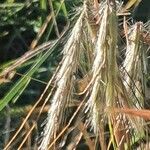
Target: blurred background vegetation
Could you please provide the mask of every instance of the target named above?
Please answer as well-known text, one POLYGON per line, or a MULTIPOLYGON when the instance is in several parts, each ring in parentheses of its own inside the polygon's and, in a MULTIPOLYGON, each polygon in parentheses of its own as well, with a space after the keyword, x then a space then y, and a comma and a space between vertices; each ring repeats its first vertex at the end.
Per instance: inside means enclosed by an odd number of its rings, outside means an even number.
MULTIPOLYGON (((21 1, 23 0, 7 0, 5 1, 1 1, 0 6, 0 19, 1 17, 0 26, 0 62, 1 66, 0 67, 1 71, 15 59, 23 55, 23 54, 31 49, 34 49, 36 46, 48 41, 57 39, 61 33, 68 22, 69 12, 73 12, 74 6, 78 6, 80 2, 77 0, 72 1, 68 0, 64 2, 60 0, 54 0, 50 1, 44 0, 32 0, 34 1, 27 0, 21 1), (37 40, 37 44, 33 43, 37 40), (40 37, 36 36, 40 34, 40 37), (42 27, 45 26, 45 28, 42 27)), ((43 82, 46 81, 49 74, 53 72, 55 66, 56 66, 61 55, 58 49, 49 59, 52 61, 47 60, 43 65, 38 71, 36 77, 42 79, 43 82)), ((31 93, 30 97, 28 101, 30 103, 33 96, 38 95, 39 91, 33 91, 33 89, 36 89, 40 86, 36 84, 36 88, 31 82, 32 88, 28 91, 27 89, 27 95, 31 93)), ((21 68, 20 68, 18 76, 26 71, 33 62, 33 60, 31 60, 21 68)), ((0 97, 4 96, 5 90, 7 89, 7 85, 2 85, 0 93, 0 97)), ((45 86, 44 83, 38 83, 41 85, 45 86)), ((21 103, 27 103, 25 99, 25 102, 22 101, 21 103)), ((8 86, 12 85, 8 82, 8 86)), ((32 81, 35 82, 37 81, 32 81)))
MULTIPOLYGON (((13 63, 16 58, 18 58, 28 51, 45 42, 57 39, 61 33, 68 22, 69 12, 73 12, 74 6, 78 6, 80 2, 77 0, 72 1, 72 0, 63 1, 59 0, 54 0, 50 1, 46 0, 4 0, 0 2, 0 70, 2 71, 7 66, 13 63), (40 35, 40 37, 37 36, 40 35)), ((21 117, 29 111, 25 112, 24 107, 32 104, 36 101, 38 96, 39 96, 46 85, 48 80, 52 74, 60 59, 61 53, 60 54, 61 48, 58 49, 60 50, 56 50, 40 67, 36 72, 33 77, 28 87, 23 94, 15 104, 16 108, 12 109, 10 113, 11 115, 11 128, 15 129, 18 125, 18 121, 20 122, 22 121, 21 117)), ((9 82, 5 84, 1 84, 0 89, 0 97, 2 98, 13 86, 18 80, 32 65, 35 60, 32 59, 18 69, 14 79, 9 82)), ((6 130, 5 126, 8 109, 6 108, 1 112, 0 123, 0 150, 5 145, 3 144, 9 142, 6 140, 4 128, 6 130)), ((7 131, 11 133, 13 131, 7 131)), ((39 56, 35 58, 39 58, 39 56)))

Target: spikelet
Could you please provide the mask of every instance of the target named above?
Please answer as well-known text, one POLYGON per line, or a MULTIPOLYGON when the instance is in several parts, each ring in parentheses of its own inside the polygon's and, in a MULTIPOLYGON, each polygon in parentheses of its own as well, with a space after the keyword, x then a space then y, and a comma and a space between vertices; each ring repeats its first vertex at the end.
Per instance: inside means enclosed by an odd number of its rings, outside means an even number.
POLYGON ((88 113, 91 114, 90 119, 91 119, 91 123, 93 127, 95 133, 97 133, 99 129, 99 125, 100 119, 99 117, 101 112, 99 109, 103 106, 100 106, 100 101, 98 98, 97 100, 98 96, 101 96, 102 99, 100 88, 100 84, 102 76, 102 70, 105 64, 105 57, 106 59, 105 53, 105 49, 106 31, 106 27, 108 12, 108 6, 107 6, 103 14, 102 21, 101 26, 100 24, 99 34, 96 45, 95 59, 93 65, 92 69, 93 75, 91 81, 91 93, 89 99, 87 103, 87 110, 91 111, 88 113))
MULTIPOLYGON (((143 95, 145 87, 143 72, 146 67, 144 61, 146 60, 145 55, 144 49, 141 49, 141 43, 140 38, 142 31, 142 24, 140 23, 136 23, 129 31, 128 35, 126 53, 125 55, 126 57, 123 63, 123 69, 122 67, 124 82, 124 84, 127 90, 130 100, 132 103, 132 108, 140 109, 144 108, 144 95, 143 95)), ((143 127, 144 121, 142 118, 136 118, 136 122, 132 123, 133 126, 135 131, 135 135, 139 135, 139 137, 144 135, 143 127)), ((133 121, 132 119, 131 123, 133 121)))
POLYGON ((41 144, 39 148, 41 150, 46 150, 51 140, 55 138, 57 132, 62 124, 61 122, 62 122, 65 116, 64 115, 64 111, 66 107, 66 106, 71 99, 73 87, 74 77, 73 75, 76 71, 78 65, 80 49, 80 41, 82 37, 83 24, 83 20, 85 13, 85 11, 83 10, 78 19, 71 33, 70 37, 64 47, 63 54, 63 60, 62 65, 56 76, 56 90, 53 96, 51 101, 51 105, 50 109, 48 113, 47 122, 44 131, 44 135, 41 144))
POLYGON ((129 34, 127 41, 128 45, 127 43, 126 53, 125 55, 126 57, 123 63, 123 68, 124 84, 126 87, 127 91, 131 97, 134 101, 135 105, 135 107, 139 108, 143 107, 143 92, 144 88, 143 85, 146 85, 142 82, 144 81, 143 78, 142 71, 145 67, 143 62, 145 58, 143 58, 144 54, 144 52, 141 48, 140 36, 142 32, 142 24, 140 23, 136 23, 130 30, 128 36, 129 34), (143 69, 142 68, 143 66, 143 69))
POLYGON ((98 29, 99 27, 99 21, 100 17, 98 12, 99 10, 99 4, 94 0, 86 0, 85 3, 86 9, 87 9, 86 13, 87 23, 88 28, 91 34, 92 41, 94 42, 96 38, 98 29))

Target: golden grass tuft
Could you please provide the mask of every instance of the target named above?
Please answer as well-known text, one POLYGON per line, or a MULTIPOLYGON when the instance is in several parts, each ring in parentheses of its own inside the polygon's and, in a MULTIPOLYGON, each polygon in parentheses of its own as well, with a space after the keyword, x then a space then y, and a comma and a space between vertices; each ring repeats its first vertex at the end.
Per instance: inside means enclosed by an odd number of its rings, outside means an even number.
POLYGON ((49 110, 48 114, 47 121, 44 131, 44 133, 41 145, 40 145, 39 149, 43 150, 47 149, 49 144, 51 140, 55 138, 57 132, 62 124, 63 118, 64 118, 66 105, 72 100, 72 96, 74 80, 74 74, 76 71, 78 67, 78 64, 80 52, 80 42, 82 37, 83 23, 83 19, 85 15, 85 10, 83 10, 74 27, 67 42, 64 47, 63 52, 62 64, 59 70, 56 75, 56 90, 53 95, 52 97, 50 110, 49 110))
MULTIPOLYGON (((144 38, 143 37, 144 25, 138 22, 132 26, 128 26, 126 21, 124 24, 124 31, 120 26, 118 19, 118 12, 122 9, 122 5, 112 0, 101 1, 95 0, 85 0, 81 8, 75 24, 67 37, 67 41, 64 45, 62 53, 63 55, 61 62, 58 67, 53 76, 48 83, 44 91, 38 101, 29 112, 24 122, 10 142, 8 144, 6 148, 9 147, 12 142, 16 137, 33 111, 38 105, 43 98, 45 101, 38 116, 39 117, 45 106, 48 101, 50 103, 47 117, 40 144, 38 148, 40 150, 53 149, 61 149, 65 147, 69 149, 76 149, 83 139, 90 149, 99 149, 98 145, 104 150, 113 148, 123 150, 127 147, 131 148, 135 141, 135 140, 140 141, 143 137, 146 138, 144 133, 145 127, 142 127, 147 123, 143 120, 149 120, 150 118, 148 115, 150 111, 144 109, 145 93, 147 87, 144 74, 147 72, 145 43, 143 42, 144 38), (123 49, 125 47, 124 57, 122 62, 118 62, 118 51, 123 49), (121 37, 125 45, 121 45, 119 39, 119 28, 121 28, 121 36, 125 34, 125 38, 121 37), (73 104, 76 102, 72 109, 71 103, 73 104), (68 110, 68 106, 71 110, 71 114, 68 110), (67 142, 68 139, 72 141, 67 142)), ((0 76, 15 70, 19 63, 21 64, 28 59, 45 50, 41 46, 34 51, 30 51, 17 61, 12 68, 8 67, 0 76)), ((24 144, 25 140, 24 139, 20 146, 24 144)), ((52 46, 48 42, 47 47, 52 46)), ((26 137, 28 139, 28 133, 26 137)))

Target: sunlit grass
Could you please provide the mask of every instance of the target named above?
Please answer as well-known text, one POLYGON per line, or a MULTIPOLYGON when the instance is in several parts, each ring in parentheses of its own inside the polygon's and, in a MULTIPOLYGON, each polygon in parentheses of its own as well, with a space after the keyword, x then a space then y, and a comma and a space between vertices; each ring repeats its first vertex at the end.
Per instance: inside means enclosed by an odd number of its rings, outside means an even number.
MULTIPOLYGON (((68 17, 65 7, 65 1, 61 1, 59 8, 55 14, 51 1, 49 1, 52 11, 43 24, 36 37, 30 47, 31 49, 18 59, 2 68, 0 75, 1 83, 7 82, 8 74, 10 81, 15 75, 15 73, 19 67, 30 60, 35 59, 31 67, 14 85, 0 101, 0 110, 4 109, 10 102, 15 102, 25 90, 31 80, 37 80, 32 77, 38 70, 43 63, 48 59, 59 46, 63 47, 61 53, 62 57, 55 70, 52 77, 45 84, 46 87, 37 101, 32 107, 27 109, 27 115, 20 127, 6 145, 4 150, 6 150, 18 140, 20 133, 23 138, 19 140, 19 149, 33 145, 33 149, 76 149, 85 139, 85 144, 91 149, 100 149, 104 150, 109 149, 131 149, 135 143, 141 144, 142 138, 148 142, 146 120, 150 120, 150 111, 145 109, 145 92, 147 89, 147 80, 145 75, 147 72, 147 51, 148 45, 142 34, 147 30, 143 24, 138 22, 129 26, 124 16, 123 28, 118 20, 118 8, 122 14, 124 9, 119 3, 113 2, 111 6, 109 0, 100 3, 96 0, 85 0, 78 10, 77 14, 74 20, 65 28, 64 32, 60 33, 57 25, 56 16, 63 6, 63 11, 66 17, 68 17), (52 18, 53 22, 49 29, 50 33, 53 25, 58 39, 36 46, 46 30, 52 18), (30 140, 35 137, 30 134, 38 134, 37 129, 43 130, 40 134, 40 138, 38 138, 38 143, 30 143, 30 140), (43 112, 48 114, 43 126, 37 124, 43 112), (28 123, 29 118, 36 112, 35 122, 28 123), (124 54, 124 58, 119 63, 119 52, 120 48, 124 54), (119 35, 120 35, 125 44, 120 46, 119 35), (24 134, 24 126, 26 130, 24 134), (119 29, 121 28, 121 34, 119 29)), ((41 7, 46 9, 43 1, 41 1, 41 7)), ((129 9, 131 4, 128 3, 124 8, 129 9)))

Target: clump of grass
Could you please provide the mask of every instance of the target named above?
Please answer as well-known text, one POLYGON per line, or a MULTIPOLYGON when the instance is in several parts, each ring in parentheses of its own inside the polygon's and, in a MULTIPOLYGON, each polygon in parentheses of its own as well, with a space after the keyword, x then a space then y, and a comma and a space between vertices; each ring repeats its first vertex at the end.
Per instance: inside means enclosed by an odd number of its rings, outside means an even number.
POLYGON ((121 114, 112 114, 106 113, 107 108, 111 108, 111 109, 120 107, 125 108, 129 108, 133 105, 130 101, 127 92, 120 75, 116 57, 117 55, 117 45, 118 25, 116 16, 116 12, 113 9, 109 4, 105 3, 104 10, 103 10, 101 22, 98 33, 95 51, 95 60, 93 64, 92 71, 92 78, 88 88, 89 98, 87 104, 87 108, 89 111, 89 117, 91 121, 92 126, 96 135, 100 138, 101 148, 106 150, 106 146, 104 134, 104 128, 107 122, 109 124, 111 135, 110 143, 113 142, 114 147, 124 148, 124 144, 127 142, 129 143, 128 139, 129 137, 129 125, 128 127, 129 121, 128 117, 121 114), (103 120, 109 120, 108 121, 103 120))
MULTIPOLYGON (((118 3, 112 0, 108 0, 100 3, 96 0, 85 0, 81 8, 75 24, 73 26, 72 30, 67 37, 67 41, 63 48, 62 54, 63 54, 61 62, 55 72, 53 76, 49 81, 44 91, 36 104, 34 105, 32 110, 27 117, 26 120, 41 100, 45 100, 38 116, 39 117, 46 103, 49 101, 50 105, 40 144, 38 149, 44 150, 47 149, 56 149, 70 147, 76 148, 79 144, 81 140, 85 139, 86 143, 90 149, 100 149, 96 146, 99 144, 102 150, 111 149, 125 149, 126 147, 130 147, 137 141, 145 137, 143 124, 145 124, 144 119, 149 119, 146 115, 149 111, 144 110, 144 96, 146 85, 142 68, 146 69, 145 62, 145 51, 142 44, 141 38, 143 31, 143 24, 139 23, 135 24, 127 30, 121 32, 126 35, 125 48, 125 57, 122 64, 118 63, 118 50, 119 44, 118 31, 119 24, 117 15, 118 11, 118 3), (72 108, 72 114, 68 111, 69 104, 74 103, 74 101, 78 103, 72 108), (72 141, 65 142, 71 136, 72 141), (137 111, 141 112, 144 115, 140 115, 137 111), (107 134, 108 131, 109 137, 107 134)), ((40 51, 38 49, 29 53, 31 57, 40 51)), ((121 7, 119 3, 119 10, 121 7)))

